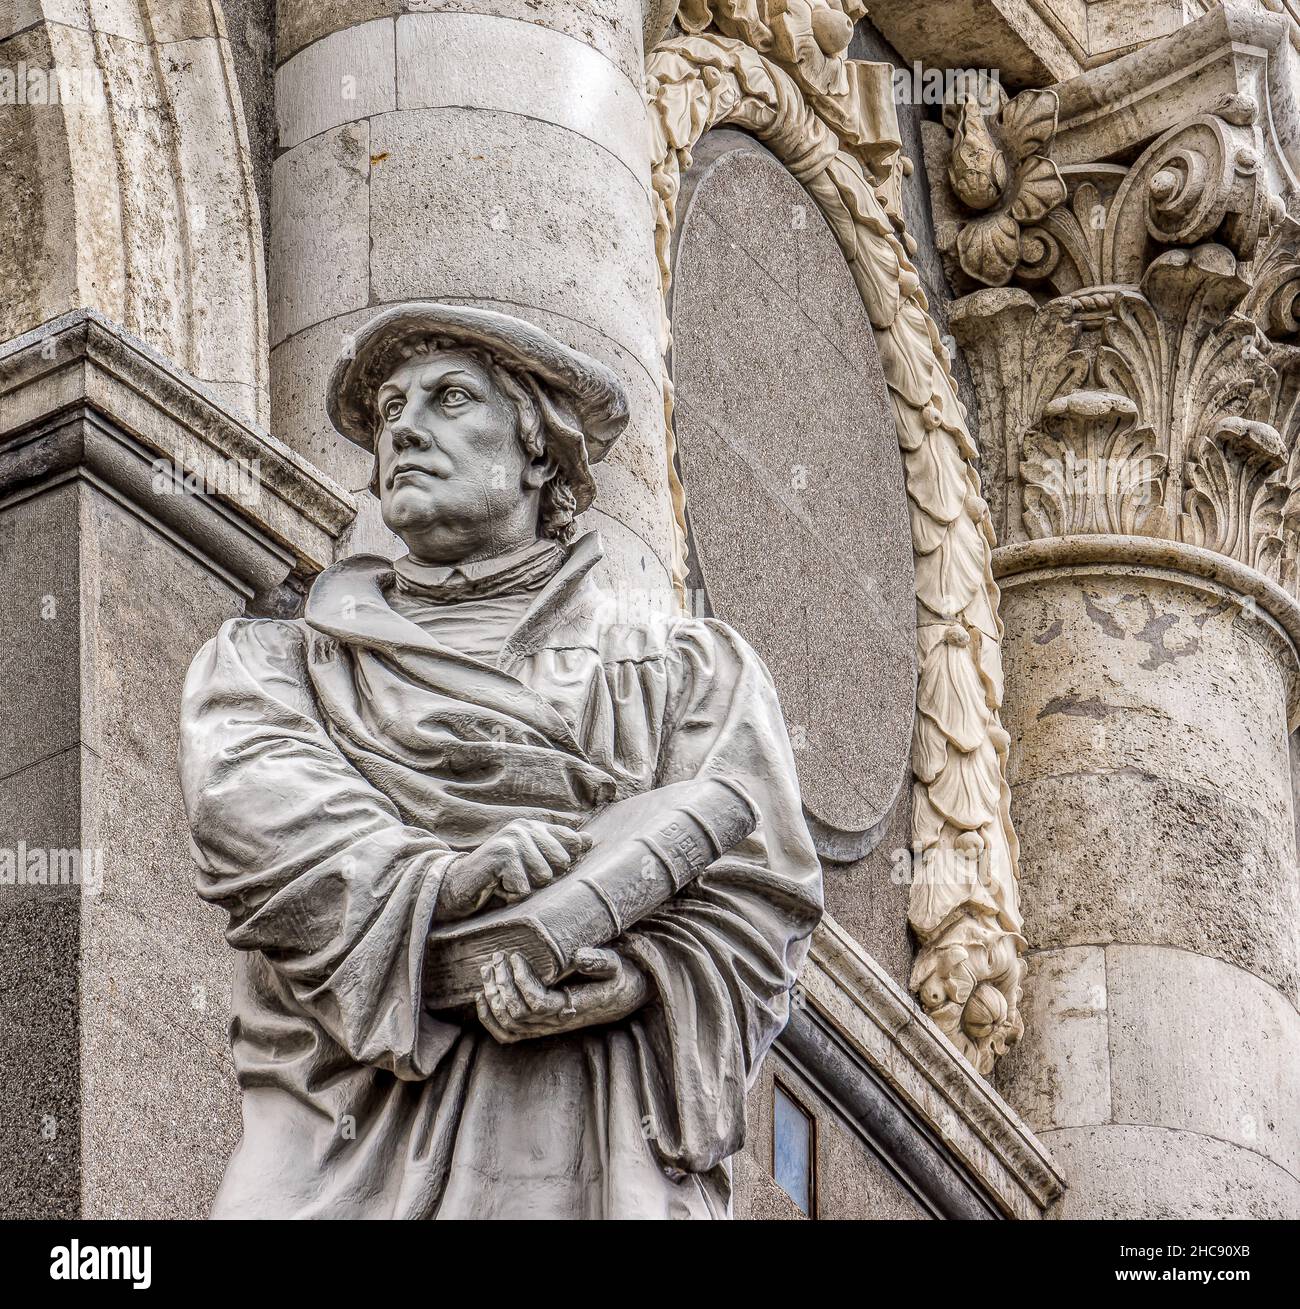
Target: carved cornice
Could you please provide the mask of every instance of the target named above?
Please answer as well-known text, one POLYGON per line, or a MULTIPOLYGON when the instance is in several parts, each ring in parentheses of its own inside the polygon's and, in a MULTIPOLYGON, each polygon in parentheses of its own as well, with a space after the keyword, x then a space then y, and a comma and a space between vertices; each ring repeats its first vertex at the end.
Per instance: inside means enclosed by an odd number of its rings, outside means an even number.
POLYGON ((907 995, 829 914, 816 929, 795 997, 795 1009, 808 1002, 826 1014, 871 1069, 943 1142, 945 1152, 959 1161, 1010 1217, 1035 1219, 1064 1193, 1064 1184, 1039 1140, 983 1078, 977 1076, 946 1036, 915 1007, 907 995))
MULTIPOLYGON (((1221 552, 1295 592, 1300 501, 1297 395, 1300 390, 1300 228, 1289 210, 1300 208, 1273 113, 1294 113, 1294 102, 1259 101, 1251 91, 1269 83, 1252 57, 1235 89, 1218 88, 1210 106, 1188 100, 1192 112, 1138 148, 1128 165, 1073 159, 1060 167, 1061 199, 1007 237, 1000 259, 967 258, 979 246, 966 233, 985 219, 969 204, 980 184, 957 169, 960 187, 935 164, 960 157, 963 138, 931 123, 926 145, 940 234, 955 284, 971 291, 949 309, 953 333, 967 354, 981 401, 981 442, 987 459, 1000 465, 999 541, 1104 533, 1150 536, 1221 552)), ((1026 95, 1051 94, 1079 126, 1089 77, 1098 81, 1093 100, 1100 105, 1122 64, 1127 78, 1166 76, 1171 53, 1214 44, 1224 24, 1276 27, 1291 20, 1237 9, 1226 18, 1218 10, 1170 39, 1048 93, 1025 93, 999 112, 1000 124, 1026 95)), ((1134 129, 1124 105, 1146 101, 1131 84, 1108 137, 1112 151, 1128 149, 1134 129)), ((1061 128, 1054 137, 1040 132, 1040 154, 1058 156, 1061 128)), ((960 108, 965 123, 996 111, 968 103, 960 108)), ((992 154, 984 170, 997 183, 992 154)))
POLYGON ((337 541, 357 513, 353 497, 284 444, 230 410, 219 395, 179 371, 171 361, 93 310, 72 311, 0 347, 0 499, 28 496, 64 475, 86 475, 223 574, 237 592, 266 599, 290 576, 308 577, 332 563, 337 541), (232 470, 247 470, 247 477, 231 477, 232 470))
MULTIPOLYGON (((1002 694, 998 598, 990 567, 991 525, 972 460, 975 452, 944 349, 909 257, 909 239, 887 204, 888 165, 897 145, 890 66, 847 62, 843 22, 862 10, 854 0, 755 0, 684 6, 679 19, 691 34, 664 42, 647 61, 647 87, 653 133, 656 238, 665 298, 671 275, 671 244, 679 189, 696 143, 709 129, 726 124, 748 130, 782 160, 818 205, 840 245, 873 326, 891 396, 906 475, 917 581, 919 685, 913 759, 913 834, 918 850, 908 918, 921 944, 911 981, 926 1011, 982 1073, 1020 1035, 1021 927, 1006 773, 1008 738, 998 721, 1002 694)), ((671 467, 672 392, 665 366, 665 410, 671 467)), ((680 547, 684 553, 683 501, 674 473, 680 547)), ((672 343, 665 309, 662 343, 666 357, 672 343)))

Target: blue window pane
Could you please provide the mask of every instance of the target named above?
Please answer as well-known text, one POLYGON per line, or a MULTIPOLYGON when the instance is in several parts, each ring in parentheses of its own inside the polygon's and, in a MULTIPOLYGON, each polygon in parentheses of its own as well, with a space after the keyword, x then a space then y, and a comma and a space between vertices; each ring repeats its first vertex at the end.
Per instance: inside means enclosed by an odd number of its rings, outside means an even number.
POLYGON ((812 1216, 813 1123, 809 1115, 777 1084, 775 1088, 774 1115, 774 1179, 806 1215, 812 1216))

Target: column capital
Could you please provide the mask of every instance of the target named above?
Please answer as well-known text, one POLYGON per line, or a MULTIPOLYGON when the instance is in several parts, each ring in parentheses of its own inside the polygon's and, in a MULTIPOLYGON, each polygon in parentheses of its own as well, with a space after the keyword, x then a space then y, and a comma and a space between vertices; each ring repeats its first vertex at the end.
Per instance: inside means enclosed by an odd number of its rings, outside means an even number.
POLYGON ((1300 30, 1289 18, 1229 5, 1130 55, 1050 89, 947 106, 944 125, 927 123, 926 149, 938 230, 954 285, 967 292, 950 309, 952 331, 971 367, 980 401, 980 441, 998 538, 1003 544, 1082 535, 1155 538, 1221 554, 1295 596, 1300 588, 1300 453, 1295 449, 1300 420, 1300 194, 1290 128, 1300 117, 1291 77, 1300 30), (1192 52, 1213 75, 1194 79, 1180 72, 1192 52), (1244 58, 1229 60, 1247 27, 1259 43, 1244 58), (1156 95, 1167 107, 1158 115, 1133 110, 1156 95))

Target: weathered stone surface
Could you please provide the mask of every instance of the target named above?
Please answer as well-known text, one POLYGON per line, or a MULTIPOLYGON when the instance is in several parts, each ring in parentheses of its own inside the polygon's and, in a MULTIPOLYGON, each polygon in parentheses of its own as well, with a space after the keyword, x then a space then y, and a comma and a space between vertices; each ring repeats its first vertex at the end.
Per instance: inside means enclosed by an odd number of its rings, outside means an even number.
POLYGON ((1187 1129, 1228 1141, 1268 1158, 1295 1177, 1300 1175, 1300 1066, 1294 1056, 1300 1036, 1300 1014, 1268 985, 1232 966, 1187 952, 1157 947, 1114 945, 1107 948, 1114 1121, 1187 1129))
POLYGON ((1022 1002, 1027 1031, 1014 1052, 999 1063, 996 1081, 1000 1091, 1019 1107, 1035 1130, 1109 1122, 1111 1115, 1111 1099, 1105 952, 1101 947, 1085 946, 1071 949, 1038 950, 1029 955, 1022 1002))
POLYGON ((1126 769, 1212 792, 1238 807, 1250 808, 1277 837, 1293 831, 1290 772, 1286 748, 1286 687, 1272 631, 1224 592, 1121 571, 1111 575, 1100 569, 1036 577, 1032 585, 1008 585, 1002 611, 1010 629, 1004 646, 1008 715, 1015 724, 1008 768, 1012 784, 1074 773, 1084 758, 1089 772, 1126 769))
MULTIPOLYGON (((0 336, 11 337, 65 310, 78 297, 78 267, 92 257, 94 232, 106 228, 109 215, 88 217, 83 227, 78 225, 79 212, 72 199, 76 184, 69 138, 59 113, 47 106, 7 105, 0 117, 0 153, 6 162, 5 185, 0 190, 0 267, 5 275, 6 294, 0 300, 0 336)), ((48 30, 36 27, 18 31, 0 44, 0 59, 6 67, 49 67, 54 59, 48 30)), ((79 41, 70 33, 66 45, 77 46, 78 57, 91 54, 89 38, 79 41)), ((100 286, 101 296, 110 289, 100 286)))
POLYGON ((271 427, 281 440, 352 492, 364 490, 370 477, 373 461, 367 453, 339 436, 330 423, 324 405, 325 386, 334 363, 354 331, 364 323, 373 311, 365 307, 309 324, 276 344, 272 356, 271 385, 271 427))
POLYGON ((1207 1219, 1228 1218, 1271 1219, 1300 1217, 1300 1181, 1259 1154, 1198 1133, 1140 1126, 1110 1125, 1045 1131, 1042 1139, 1071 1183, 1052 1215, 1064 1219, 1207 1219))
POLYGON ((370 250, 368 227, 371 158, 367 123, 345 125, 311 139, 277 159, 273 173, 272 223, 270 269, 270 332, 273 346, 302 328, 349 310, 365 307, 369 300, 370 250))
POLYGON ((880 829, 879 842, 865 857, 850 863, 836 865, 827 875, 824 891, 828 914, 882 966, 899 986, 907 987, 911 973, 914 951, 907 924, 907 911, 914 871, 910 787, 904 786, 880 829))
POLYGON ((396 108, 395 43, 394 23, 383 19, 346 28, 323 38, 283 64, 276 75, 276 107, 280 148, 288 149, 321 132, 396 108))
POLYGON ((639 184, 648 189, 649 136, 643 96, 635 86, 591 46, 536 24, 519 24, 507 18, 447 13, 418 13, 397 19, 397 96, 399 109, 460 107, 513 113, 566 128, 605 148, 621 162, 639 184), (491 77, 482 76, 485 66, 496 70, 491 77))
POLYGON ((7 690, 0 698, 0 777, 12 778, 45 759, 76 747, 79 739, 79 656, 77 642, 80 619, 80 580, 74 551, 48 549, 50 540, 77 540, 79 504, 73 488, 62 488, 43 497, 10 508, 4 513, 5 531, 0 536, 0 627, 6 638, 0 642, 0 682, 7 690))
MULTIPOLYGON (((927 68, 980 67, 996 69, 1008 82, 1040 84, 1073 74, 1079 68, 1084 49, 1062 36, 1060 30, 1032 7, 1009 0, 992 0, 983 4, 973 0, 947 0, 940 6, 918 5, 912 0, 877 0, 870 9, 871 20, 906 60, 917 60, 927 68)), ((1069 13, 1076 27, 1085 24, 1084 6, 1078 5, 1069 13)))
POLYGON ((1021 875, 1028 937, 1039 947, 1116 941, 1169 945, 1219 958, 1249 971, 1295 999, 1300 981, 1295 925, 1300 919, 1300 898, 1295 861, 1265 830, 1257 810, 1236 805, 1212 789, 1189 786, 1122 769, 1098 774, 1083 771, 1016 784, 1012 816, 1027 838, 1022 848, 1021 875))
POLYGON ((915 694, 913 577, 905 491, 893 415, 869 325, 838 246, 804 190, 768 152, 731 134, 728 153, 700 150, 697 179, 678 236, 673 299, 675 412, 682 474, 699 566, 713 609, 744 631, 774 671, 795 745, 805 803, 820 820, 850 834, 873 828, 893 806, 907 772, 915 694))
POLYGON ((805 1216, 774 1180, 770 1173, 746 1150, 734 1157, 732 1167, 733 1213, 737 1219, 752 1221, 781 1221, 802 1220, 805 1216))
MULTIPOLYGON (((566 36, 596 50, 617 67, 636 89, 640 87, 642 8, 640 0, 510 0, 419 0, 418 14, 480 14, 534 24, 566 36)), ((280 61, 330 33, 374 18, 405 15, 418 7, 405 0, 281 0, 277 36, 280 61)))
POLYGON ((69 1219, 79 1216, 81 1189, 80 1017, 78 1008, 79 904, 69 897, 17 900, 0 897, 0 977, 9 999, 0 1033, 0 1064, 6 1075, 0 1081, 0 1208, 10 1218, 69 1219))
POLYGON ((52 20, 14 35, 3 62, 11 70, 56 72, 71 89, 54 93, 56 103, 10 107, 0 128, 5 159, 24 161, 8 194, 21 206, 0 249, 0 271, 13 290, 0 314, 0 333, 10 337, 71 309, 94 307, 155 345, 255 421, 265 419, 265 297, 261 227, 243 114, 225 34, 214 29, 209 5, 154 6, 135 0, 96 4, 93 33, 84 7, 71 26, 52 20))
POLYGON ((88 491, 82 497, 79 561, 87 600, 81 626, 83 770, 80 844, 101 853, 104 889, 83 901, 81 931, 83 1213, 87 1216, 203 1216, 220 1179, 224 1155, 238 1132, 237 1100, 225 1038, 229 1017, 230 958, 216 921, 193 896, 188 840, 170 817, 182 812, 178 781, 169 764, 178 749, 174 709, 195 638, 240 611, 236 596, 211 573, 111 500, 88 491), (140 1139, 150 1140, 149 1153, 139 1151, 140 1139))
POLYGON ((371 293, 375 303, 417 298, 510 302, 524 311, 542 309, 594 327, 629 352, 651 375, 657 367, 657 306, 648 204, 644 188, 608 151, 569 130, 511 114, 469 109, 428 109, 382 115, 371 121, 371 214, 384 217, 371 229, 371 293))

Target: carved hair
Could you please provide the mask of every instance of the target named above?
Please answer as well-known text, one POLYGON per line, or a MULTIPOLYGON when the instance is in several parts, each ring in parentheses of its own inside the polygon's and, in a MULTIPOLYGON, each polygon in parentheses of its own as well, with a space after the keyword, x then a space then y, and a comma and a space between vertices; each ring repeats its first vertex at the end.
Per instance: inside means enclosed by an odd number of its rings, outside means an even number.
MULTIPOLYGON (((504 394, 514 403, 518 417, 518 437, 531 458, 545 457, 551 439, 581 450, 583 437, 577 425, 563 413, 533 376, 504 364, 485 348, 467 345, 446 337, 429 337, 400 347, 402 360, 454 351, 468 355, 486 369, 504 394)), ((577 501, 570 479, 558 461, 554 472, 540 490, 540 521, 543 536, 566 544, 571 541, 576 530, 577 501)), ((368 488, 379 497, 378 443, 384 420, 376 414, 375 444, 376 460, 368 488)))

